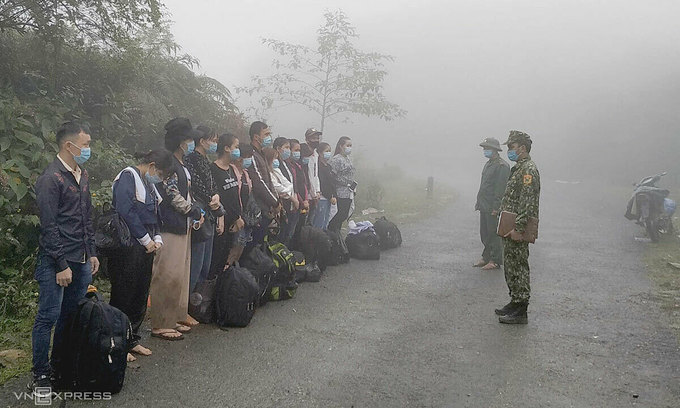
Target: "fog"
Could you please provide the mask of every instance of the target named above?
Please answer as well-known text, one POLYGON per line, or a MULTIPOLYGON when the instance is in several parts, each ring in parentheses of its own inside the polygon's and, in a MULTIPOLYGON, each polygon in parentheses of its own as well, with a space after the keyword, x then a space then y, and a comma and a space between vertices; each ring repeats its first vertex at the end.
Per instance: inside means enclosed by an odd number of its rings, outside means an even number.
MULTIPOLYGON (((313 45, 325 10, 343 9, 359 33, 358 48, 394 55, 384 86, 387 97, 408 111, 406 118, 388 122, 354 115, 352 123, 328 122, 323 139, 333 144, 341 134, 352 136, 358 149, 377 163, 398 163, 419 177, 432 174, 441 179, 477 179, 484 160, 478 144, 484 137, 496 137, 503 142, 511 128, 530 133, 534 142, 532 155, 546 180, 582 180, 603 179, 626 184, 648 174, 668 170, 674 179, 680 181, 677 156, 680 151, 680 2, 674 1, 460 1, 323 1, 299 0, 282 2, 271 0, 234 2, 169 0, 165 2, 174 22, 172 30, 181 46, 201 61, 200 71, 218 79, 228 86, 247 85, 252 74, 268 74, 273 53, 259 41, 264 37, 313 45)), ((268 113, 267 120, 277 135, 302 138, 305 128, 320 125, 316 115, 301 109, 289 108, 268 113)), ((240 97, 236 104, 244 111, 251 102, 240 97)))

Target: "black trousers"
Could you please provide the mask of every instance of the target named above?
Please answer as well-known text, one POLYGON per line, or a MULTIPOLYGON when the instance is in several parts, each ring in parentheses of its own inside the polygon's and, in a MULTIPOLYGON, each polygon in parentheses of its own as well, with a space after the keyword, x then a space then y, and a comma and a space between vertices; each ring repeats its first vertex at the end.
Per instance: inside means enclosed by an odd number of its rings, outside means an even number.
POLYGON ((145 248, 136 243, 133 247, 120 249, 113 255, 108 258, 108 266, 111 284, 111 292, 110 305, 119 309, 127 315, 132 325, 132 335, 133 339, 130 346, 132 348, 139 344, 141 337, 139 332, 147 310, 147 302, 152 274, 154 254, 147 254, 145 248))
POLYGON ((349 218, 349 213, 352 203, 352 199, 348 198, 337 198, 338 213, 331 219, 328 226, 328 230, 335 231, 339 232, 341 228, 343 223, 349 218))
MULTIPOLYGON (((211 266, 209 275, 207 279, 211 279, 217 276, 225 268, 229 254, 236 241, 237 234, 231 233, 227 230, 221 235, 215 234, 213 242, 211 266)), ((225 228, 229 228, 225 226, 225 228)))
POLYGON ((489 212, 480 212, 480 234, 481 240, 484 246, 484 250, 482 254, 483 259, 488 262, 492 261, 498 265, 502 265, 503 253, 501 238, 497 234, 498 220, 498 216, 494 216, 489 212))

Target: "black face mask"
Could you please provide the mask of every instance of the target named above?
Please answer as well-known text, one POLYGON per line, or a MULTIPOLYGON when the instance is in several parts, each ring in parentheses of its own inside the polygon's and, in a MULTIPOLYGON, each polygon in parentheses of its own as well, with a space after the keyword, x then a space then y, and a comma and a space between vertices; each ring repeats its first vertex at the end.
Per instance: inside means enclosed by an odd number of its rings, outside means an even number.
POLYGON ((319 145, 320 142, 318 141, 311 141, 307 144, 313 149, 317 149, 319 145))

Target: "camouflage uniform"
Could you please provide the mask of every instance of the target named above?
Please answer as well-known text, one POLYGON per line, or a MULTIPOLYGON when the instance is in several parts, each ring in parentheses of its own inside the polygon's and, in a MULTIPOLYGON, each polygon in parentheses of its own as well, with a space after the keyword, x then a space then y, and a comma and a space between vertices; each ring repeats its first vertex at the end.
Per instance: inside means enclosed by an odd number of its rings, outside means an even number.
MULTIPOLYGON (((517 217, 515 230, 520 233, 524 232, 529 217, 539 218, 540 174, 535 164, 528 155, 526 158, 520 160, 512 167, 510 177, 507 184, 506 191, 501 204, 501 210, 516 213, 517 217)), ((509 289, 511 301, 517 303, 528 303, 530 296, 530 270, 528 261, 529 253, 528 243, 515 241, 509 238, 503 238, 505 279, 509 289)), ((512 131, 506 144, 510 144, 529 137, 524 132, 512 131)))

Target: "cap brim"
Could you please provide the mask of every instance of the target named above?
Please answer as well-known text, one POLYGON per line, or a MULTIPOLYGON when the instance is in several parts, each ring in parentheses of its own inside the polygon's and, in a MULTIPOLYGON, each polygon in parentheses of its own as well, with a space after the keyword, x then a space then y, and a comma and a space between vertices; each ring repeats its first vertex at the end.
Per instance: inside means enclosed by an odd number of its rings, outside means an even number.
POLYGON ((481 143, 483 144, 478 145, 485 148, 489 148, 497 151, 501 151, 503 150, 497 147, 492 145, 485 144, 481 143))

